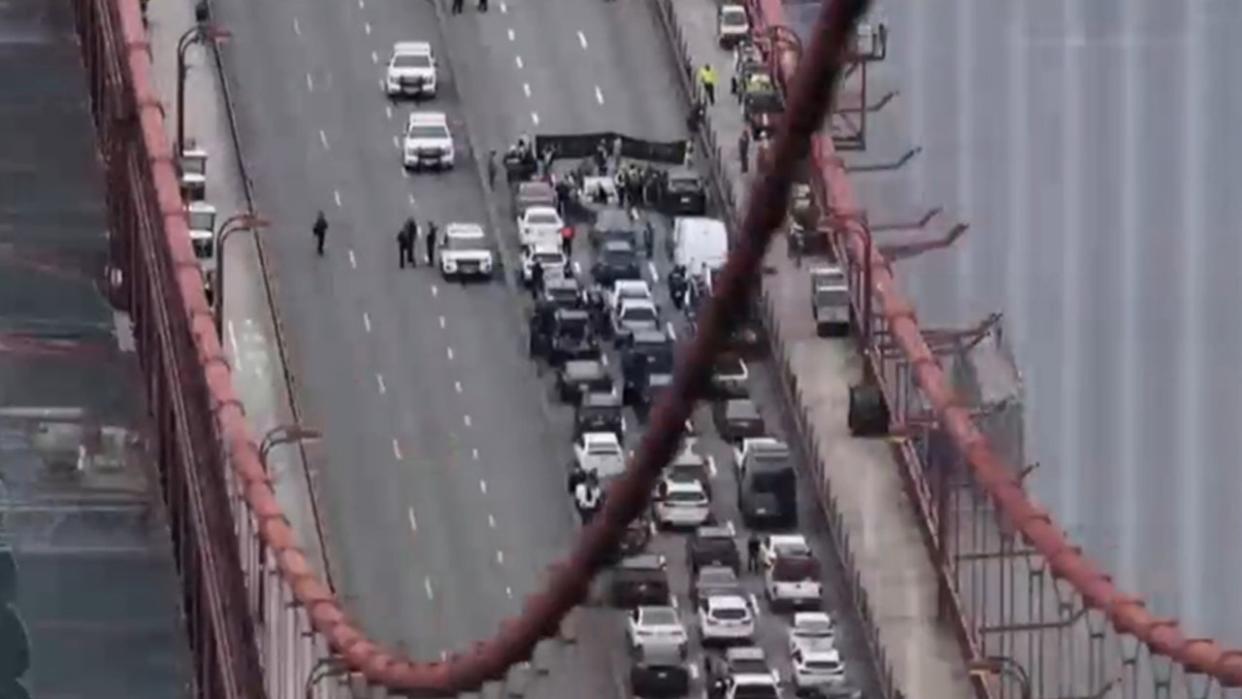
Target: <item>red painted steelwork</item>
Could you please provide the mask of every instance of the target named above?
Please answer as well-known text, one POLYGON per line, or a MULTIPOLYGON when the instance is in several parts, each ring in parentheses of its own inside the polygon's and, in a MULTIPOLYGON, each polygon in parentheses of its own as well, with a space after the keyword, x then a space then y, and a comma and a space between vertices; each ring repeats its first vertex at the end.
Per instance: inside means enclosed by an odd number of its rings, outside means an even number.
MULTIPOLYGON (((1054 576, 1071 584, 1090 608, 1105 613, 1117 632, 1137 638, 1152 651, 1187 669, 1188 673, 1210 675, 1224 687, 1242 687, 1242 650, 1228 650, 1215 641, 1187 638, 1176 620, 1160 618, 1147 609, 1144 602, 1122 592, 1099 566, 1090 560, 1038 504, 1028 495, 1011 468, 999 458, 973 420, 968 409, 958 404, 949 381, 922 335, 913 303, 902 293, 888 260, 869 243, 870 233, 863 222, 861 205, 830 140, 816 135, 812 147, 812 159, 822 185, 851 263, 870 267, 874 291, 889 332, 912 368, 918 386, 973 474, 1003 516, 1049 564, 1054 576)), ((782 0, 756 0, 759 33, 771 26, 784 26, 782 0)), ((779 50, 776 62, 783 83, 795 74, 799 61, 796 51, 787 47, 779 50)))

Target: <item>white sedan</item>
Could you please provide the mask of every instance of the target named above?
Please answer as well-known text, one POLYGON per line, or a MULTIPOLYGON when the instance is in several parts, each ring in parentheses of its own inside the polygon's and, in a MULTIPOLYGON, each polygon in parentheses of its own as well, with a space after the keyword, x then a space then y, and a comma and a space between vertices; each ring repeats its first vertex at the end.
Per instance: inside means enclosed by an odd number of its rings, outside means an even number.
POLYGON ((664 479, 659 485, 653 507, 657 523, 666 527, 697 527, 706 523, 711 519, 710 500, 701 482, 697 480, 682 480, 664 479))
POLYGON ((625 460, 623 450, 615 433, 611 432, 588 432, 581 435, 574 443, 575 458, 578 468, 585 472, 593 472, 602 480, 620 475, 625 470, 625 460))
POLYGON ((535 247, 560 244, 562 231, 565 225, 557 210, 553 207, 547 206, 531 206, 525 210, 517 220, 519 235, 519 243, 524 246, 535 247))
POLYGON ((670 606, 639 606, 631 611, 627 623, 626 637, 629 645, 635 652, 642 652, 651 647, 659 649, 674 649, 684 658, 688 649, 688 635, 678 616, 676 609, 670 606))
POLYGON ((846 677, 844 664, 837 649, 806 652, 798 650, 791 653, 795 689, 799 692, 810 688, 839 685, 845 682, 846 677))
POLYGON ((793 624, 789 630, 788 644, 791 655, 796 652, 810 653, 835 649, 835 625, 829 614, 822 612, 799 612, 794 615, 793 624))
POLYGON ((543 269, 543 279, 545 283, 564 278, 567 264, 567 259, 559 245, 542 244, 537 246, 524 248, 522 255, 522 272, 524 284, 530 284, 533 278, 533 271, 536 264, 543 269))
POLYGON ((755 620, 749 602, 743 597, 736 595, 707 595, 700 602, 698 611, 701 636, 703 644, 747 641, 753 638, 755 631, 755 620))
POLYGON ((652 292, 646 280, 634 280, 627 279, 616 281, 611 289, 605 291, 605 298, 610 309, 615 313, 623 301, 630 300, 654 301, 652 292))
POLYGON ((799 534, 781 534, 763 536, 760 543, 761 560, 765 568, 771 568, 778 557, 789 557, 800 558, 813 556, 810 548, 804 537, 799 534))

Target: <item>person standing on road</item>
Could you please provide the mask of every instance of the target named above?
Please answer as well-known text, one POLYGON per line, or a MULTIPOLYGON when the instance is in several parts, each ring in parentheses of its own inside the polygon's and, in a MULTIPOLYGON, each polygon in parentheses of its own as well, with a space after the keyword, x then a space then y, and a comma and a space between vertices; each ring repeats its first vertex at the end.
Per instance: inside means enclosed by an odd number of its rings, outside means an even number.
POLYGON ((419 226, 413 217, 408 217, 404 225, 404 229, 406 233, 409 246, 407 250, 408 261, 411 267, 417 267, 416 258, 416 247, 419 236, 419 226))
POLYGON ((566 225, 562 230, 562 250, 567 259, 572 257, 573 240, 575 232, 573 226, 566 225))
POLYGON ((588 471, 584 480, 575 487, 575 504, 584 527, 588 524, 601 507, 602 493, 597 474, 593 471, 588 471))
POLYGON ((434 221, 429 221, 427 225, 426 242, 425 240, 426 250, 426 261, 428 266, 434 266, 435 262, 435 250, 437 243, 437 236, 438 234, 437 227, 434 221))
POLYGON ((751 532, 748 539, 747 546, 747 570, 751 572, 758 572, 760 569, 760 541, 757 533, 751 532))
POLYGON ((486 13, 488 10, 488 0, 478 0, 477 8, 479 12, 486 13))
POLYGON ((740 170, 742 174, 747 174, 749 166, 748 164, 749 158, 750 136, 748 128, 743 128, 739 136, 738 143, 738 150, 740 166, 740 170))
POLYGON ((399 269, 404 269, 407 261, 411 256, 411 242, 408 226, 403 224, 396 235, 399 255, 399 269))
POLYGON ((717 79, 714 69, 710 64, 705 64, 700 68, 699 75, 699 80, 705 95, 707 105, 712 106, 715 102, 715 90, 717 79))
POLYGON ((532 299, 537 301, 543 290, 544 282, 544 272, 543 265, 536 260, 532 263, 530 285, 530 291, 532 299))
POLYGON ((451 9, 451 13, 455 15, 457 14, 461 14, 463 10, 463 0, 452 0, 451 9))
POLYGON ((313 225, 312 230, 313 235, 316 241, 317 254, 323 257, 326 236, 328 229, 328 224, 322 210, 320 210, 313 225))
POLYGON ((646 257, 650 259, 654 257, 654 227, 649 217, 645 222, 644 237, 644 245, 646 257))

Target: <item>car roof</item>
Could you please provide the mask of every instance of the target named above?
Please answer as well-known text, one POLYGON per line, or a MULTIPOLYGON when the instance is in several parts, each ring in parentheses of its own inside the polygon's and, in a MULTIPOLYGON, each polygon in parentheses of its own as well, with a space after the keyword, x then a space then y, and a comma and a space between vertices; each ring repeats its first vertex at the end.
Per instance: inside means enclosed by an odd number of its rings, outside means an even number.
POLYGON ((446 127, 448 122, 446 114, 442 112, 418 111, 420 112, 412 112, 407 119, 407 126, 422 125, 442 125, 446 127))
POLYGON ((518 186, 518 193, 520 197, 537 196, 555 196, 555 188, 548 182, 540 180, 531 181, 521 182, 518 186))
POLYGON ((713 576, 726 577, 730 578, 734 581, 738 580, 736 572, 730 567, 721 565, 705 566, 700 568, 696 578, 710 577, 713 576))
POLYGON ((725 403, 726 414, 730 417, 743 417, 741 418, 760 417, 757 408, 753 401, 749 399, 730 399, 725 403))
POLYGON ((663 570, 665 566, 665 562, 662 556, 652 553, 648 553, 626 558, 618 565, 625 568, 640 570, 663 570))
POLYGON ((663 328, 643 328, 632 332, 632 344, 650 344, 663 343, 669 340, 666 330, 663 328))
POLYGON ((702 493, 705 492, 701 482, 696 479, 691 479, 683 480, 665 477, 665 488, 669 491, 676 491, 702 493))
POLYGON ((635 223, 627 211, 617 208, 606 208, 596 213, 595 226, 597 229, 620 230, 631 230, 635 227, 635 223))
POLYGON ((804 660, 817 660, 840 661, 840 653, 839 649, 829 646, 816 646, 808 648, 798 648, 794 652, 801 655, 804 660))
POLYGON ((749 604, 747 600, 739 594, 733 593, 719 593, 707 595, 706 602, 708 606, 727 608, 742 608, 749 609, 749 604))
POLYGON ((646 280, 640 279, 627 279, 623 280, 618 280, 614 283, 613 294, 619 294, 624 289, 641 289, 650 292, 650 286, 646 280))
POLYGON ((581 404, 585 407, 621 407, 623 404, 621 398, 614 392, 589 392, 582 396, 581 404))
POLYGON ((727 527, 716 525, 699 526, 693 533, 694 537, 699 539, 710 538, 727 538, 732 540, 733 536, 727 527))
POLYGON ((471 223, 453 222, 447 224, 445 228, 446 235, 451 237, 470 238, 480 238, 484 237, 484 230, 479 224, 471 223))
POLYGON ((560 245, 548 244, 536 245, 529 248, 530 255, 558 255, 564 258, 564 253, 563 249, 560 245))
POLYGON ((604 250, 632 252, 634 249, 633 245, 627 241, 619 240, 611 240, 604 243, 603 248, 604 250))
POLYGON ((795 612, 793 619, 794 628, 803 624, 818 624, 825 623, 830 625, 834 623, 831 617, 826 613, 821 611, 819 612, 795 612))
POLYGON ((402 42, 396 42, 393 47, 394 55, 432 55, 432 48, 430 43, 425 41, 404 41, 402 42))
POLYGON ((624 311, 626 308, 641 307, 649 308, 656 311, 656 307, 653 301, 647 298, 639 298, 631 297, 623 299, 620 305, 621 310, 624 311))
POLYGON ((550 213, 556 215, 559 219, 559 214, 554 206, 536 205, 527 208, 524 213, 524 216, 534 213, 544 213, 542 214, 550 213))
POLYGON ((725 657, 727 661, 740 660, 758 660, 767 661, 767 657, 766 653, 761 647, 755 646, 740 646, 728 648, 725 652, 725 657))
POLYGON ((204 201, 194 201, 186 204, 187 211, 194 213, 214 213, 217 211, 216 207, 204 201))
POLYGON ((767 537, 771 545, 776 546, 793 546, 808 547, 806 538, 800 534, 772 534, 767 537))
POLYGON ((566 374, 572 376, 585 376, 603 375, 606 373, 602 363, 594 359, 585 359, 583 360, 570 360, 565 362, 564 369, 566 374))

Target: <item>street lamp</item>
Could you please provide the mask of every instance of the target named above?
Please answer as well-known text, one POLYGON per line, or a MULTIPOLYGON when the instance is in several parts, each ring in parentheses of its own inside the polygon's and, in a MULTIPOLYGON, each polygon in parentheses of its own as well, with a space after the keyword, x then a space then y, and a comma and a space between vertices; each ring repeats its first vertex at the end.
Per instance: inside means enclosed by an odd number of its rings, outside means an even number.
POLYGON ((269 221, 253 213, 238 213, 224 220, 219 226, 215 235, 213 244, 215 249, 216 265, 216 278, 214 282, 213 296, 215 323, 218 341, 222 340, 222 334, 225 288, 224 284, 225 262, 224 245, 232 233, 241 230, 249 230, 253 231, 265 228, 270 225, 269 221))
POLYGON ((294 424, 276 426, 268 431, 260 443, 259 452, 261 462, 267 469, 267 456, 274 447, 285 444, 303 441, 320 439, 323 435, 320 431, 294 424))
POLYGON ((1033 695, 1029 675, 1024 667, 1018 662, 1009 656, 991 656, 973 661, 970 665, 970 670, 986 673, 998 677, 1002 676, 1010 678, 1018 684, 1022 699, 1032 699, 1033 695))
POLYGON ((184 154, 185 108, 185 85, 188 69, 186 65, 186 53, 190 46, 205 41, 221 41, 228 38, 232 34, 227 30, 217 27, 203 20, 189 29, 177 41, 177 119, 176 152, 179 160, 184 154))
POLYGON ((314 688, 323 680, 332 677, 338 677, 347 674, 348 668, 340 665, 335 658, 320 658, 311 670, 304 685, 304 699, 313 699, 314 688))

